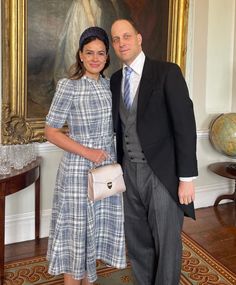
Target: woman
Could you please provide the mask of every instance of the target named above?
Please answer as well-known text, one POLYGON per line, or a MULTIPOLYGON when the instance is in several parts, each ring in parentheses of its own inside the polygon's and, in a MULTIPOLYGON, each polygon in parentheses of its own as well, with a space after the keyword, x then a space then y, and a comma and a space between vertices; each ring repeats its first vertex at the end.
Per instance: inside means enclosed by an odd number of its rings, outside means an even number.
POLYGON ((96 280, 96 259, 101 259, 106 263, 117 268, 122 268, 126 267, 122 203, 122 195, 116 195, 94 203, 87 199, 87 178, 88 170, 96 164, 109 164, 115 157, 111 109, 111 95, 109 87, 109 81, 103 77, 103 72, 109 64, 109 57, 108 53, 109 45, 108 37, 105 31, 98 27, 90 27, 84 31, 80 38, 78 51, 76 57, 76 62, 72 67, 69 79, 61 79, 58 83, 56 92, 46 119, 45 135, 49 141, 65 150, 58 171, 55 188, 47 257, 49 261, 49 273, 53 275, 64 274, 64 284, 68 285, 91 284, 96 280), (60 129, 66 122, 70 131, 68 135, 62 133, 60 129))

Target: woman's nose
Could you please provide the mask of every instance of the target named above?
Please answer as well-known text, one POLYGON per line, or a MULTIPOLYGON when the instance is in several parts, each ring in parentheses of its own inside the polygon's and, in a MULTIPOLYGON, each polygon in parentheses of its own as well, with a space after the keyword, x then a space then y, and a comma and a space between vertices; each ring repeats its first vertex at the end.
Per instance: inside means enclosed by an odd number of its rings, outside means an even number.
POLYGON ((99 60, 98 59, 98 55, 99 54, 95 53, 94 52, 92 60, 93 59, 95 61, 99 60))

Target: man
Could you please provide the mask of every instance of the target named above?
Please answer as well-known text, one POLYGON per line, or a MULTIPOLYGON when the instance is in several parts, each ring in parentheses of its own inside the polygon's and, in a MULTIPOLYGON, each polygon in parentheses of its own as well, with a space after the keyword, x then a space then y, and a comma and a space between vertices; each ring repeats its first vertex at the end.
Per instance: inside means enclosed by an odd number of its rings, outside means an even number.
POLYGON ((125 224, 126 238, 129 256, 137 284, 142 285, 178 285, 180 277, 182 250, 181 233, 184 214, 195 219, 193 206, 194 194, 193 178, 197 175, 196 146, 196 130, 192 102, 189 97, 187 87, 179 67, 175 64, 153 61, 146 57, 142 51, 142 37, 133 24, 127 20, 121 19, 114 22, 111 29, 113 47, 117 56, 123 63, 123 68, 111 76, 111 88, 113 96, 113 117, 117 140, 117 149, 118 161, 123 164, 124 174, 127 190, 124 195, 125 224))

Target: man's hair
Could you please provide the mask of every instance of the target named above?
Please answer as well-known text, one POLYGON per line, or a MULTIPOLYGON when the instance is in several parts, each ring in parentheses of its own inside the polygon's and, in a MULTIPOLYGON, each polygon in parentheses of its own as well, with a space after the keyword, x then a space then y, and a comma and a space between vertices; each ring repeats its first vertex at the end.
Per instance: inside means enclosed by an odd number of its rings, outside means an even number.
POLYGON ((132 19, 128 18, 118 18, 120 19, 116 19, 113 23, 113 24, 118 21, 122 21, 123 20, 129 22, 130 24, 139 35, 140 33, 140 31, 137 25, 132 19))

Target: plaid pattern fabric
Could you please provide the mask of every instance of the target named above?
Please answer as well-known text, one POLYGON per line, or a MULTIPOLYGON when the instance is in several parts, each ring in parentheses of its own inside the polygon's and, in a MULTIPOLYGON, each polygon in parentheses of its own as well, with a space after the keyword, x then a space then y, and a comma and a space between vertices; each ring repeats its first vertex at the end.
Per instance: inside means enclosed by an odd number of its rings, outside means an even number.
MULTIPOLYGON (((53 275, 64 273, 72 274, 75 279, 82 279, 86 273, 91 283, 97 279, 96 270, 96 259, 101 259, 107 263, 117 268, 126 268, 124 229, 123 204, 122 195, 116 195, 94 203, 88 200, 87 195, 87 174, 93 163, 80 156, 69 152, 64 152, 57 174, 53 203, 47 258, 49 261, 49 273, 53 275)), ((84 77, 79 80, 73 80, 63 79, 58 82, 57 89, 48 114, 45 123, 55 128, 60 128, 67 122, 69 129, 69 136, 84 145, 94 148, 100 148, 104 149, 115 159, 111 109, 111 95, 109 85, 109 81, 102 77, 97 81, 84 77)), ((111 159, 107 159, 104 164, 110 163, 111 159)))

